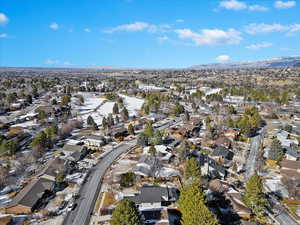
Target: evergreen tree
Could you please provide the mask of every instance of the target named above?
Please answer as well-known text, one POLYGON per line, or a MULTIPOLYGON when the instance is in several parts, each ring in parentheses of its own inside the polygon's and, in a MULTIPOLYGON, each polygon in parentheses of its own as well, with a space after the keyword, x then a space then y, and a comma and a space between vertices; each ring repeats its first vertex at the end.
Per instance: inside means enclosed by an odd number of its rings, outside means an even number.
POLYGON ((46 119, 46 115, 47 116, 45 111, 41 110, 40 112, 39 110, 39 116, 38 114, 39 120, 41 120, 41 121, 46 119))
POLYGON ((185 120, 189 121, 190 119, 190 115, 188 111, 186 109, 184 113, 185 120))
POLYGON ((138 210, 134 203, 134 202, 131 201, 127 199, 124 200, 121 200, 117 205, 117 206, 113 212, 111 222, 110 220, 110 225, 142 225, 138 210))
POLYGON ((154 133, 154 130, 152 126, 152 122, 150 121, 148 121, 145 126, 144 131, 145 135, 149 137, 153 137, 154 133))
POLYGON ((58 125, 54 123, 51 125, 51 132, 52 136, 54 136, 58 135, 58 125))
POLYGON ((138 137, 137 143, 142 146, 147 146, 148 144, 148 136, 143 133, 141 133, 138 137))
POLYGON ((32 104, 32 97, 29 93, 29 95, 26 95, 26 102, 30 104, 32 104))
POLYGON ((205 204, 204 195, 203 190, 199 187, 199 183, 195 182, 187 184, 181 189, 179 202, 179 207, 182 215, 181 220, 181 224, 184 225, 220 225, 215 217, 210 211, 205 204))
POLYGON ((61 104, 64 105, 68 105, 70 103, 71 99, 69 95, 64 95, 63 97, 62 95, 61 104))
POLYGON ((162 144, 163 140, 162 142, 162 135, 160 131, 159 130, 155 130, 153 135, 154 136, 150 138, 150 143, 154 145, 158 145, 162 144))
POLYGON ((113 113, 115 114, 119 114, 119 108, 117 103, 115 103, 113 107, 113 113))
POLYGON ((256 173, 250 177, 246 184, 244 200, 247 207, 251 208, 256 215, 258 215, 263 212, 265 208, 267 205, 267 201, 264 195, 263 190, 263 185, 262 178, 256 173))
POLYGON ((269 153, 269 159, 274 160, 280 161, 283 157, 284 154, 283 149, 281 145, 281 142, 276 138, 274 138, 271 143, 271 145, 269 153))
POLYGON ((42 132, 37 133, 31 144, 32 147, 41 146, 43 148, 45 148, 46 147, 48 142, 46 133, 44 131, 40 131, 42 132))
POLYGON ((115 118, 116 123, 117 125, 120 121, 120 120, 117 114, 115 118))
POLYGON ((230 128, 234 128, 234 122, 231 117, 228 117, 227 120, 227 127, 230 128))
POLYGON ((135 133, 134 128, 132 124, 129 124, 128 127, 128 132, 130 135, 134 135, 135 133))
POLYGON ((178 157, 180 161, 184 161, 190 152, 190 148, 189 143, 185 140, 186 141, 181 142, 178 148, 178 157))
POLYGON ((129 119, 129 115, 128 111, 126 107, 124 107, 121 114, 123 120, 126 121, 129 119))
POLYGON ((155 147, 153 146, 155 145, 151 145, 149 149, 149 154, 154 157, 155 157, 157 152, 155 147))
POLYGON ((89 126, 93 126, 94 122, 95 124, 93 117, 89 115, 87 119, 87 123, 89 126))
POLYGON ((200 182, 201 178, 201 172, 200 167, 198 161, 194 158, 189 158, 191 159, 187 159, 185 163, 184 176, 185 179, 188 180, 196 181, 200 182))
POLYGON ((108 123, 106 117, 103 117, 102 122, 102 126, 105 130, 108 126, 108 123))

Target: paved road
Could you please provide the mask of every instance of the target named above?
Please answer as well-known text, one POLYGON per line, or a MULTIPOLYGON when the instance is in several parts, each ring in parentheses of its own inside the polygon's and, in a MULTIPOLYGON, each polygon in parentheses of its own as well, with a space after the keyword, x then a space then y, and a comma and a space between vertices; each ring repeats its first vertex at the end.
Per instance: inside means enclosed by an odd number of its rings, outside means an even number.
MULTIPOLYGON (((106 171, 110 166, 121 154, 126 152, 137 144, 137 138, 120 145, 110 152, 111 153, 106 154, 92 171, 88 179, 87 183, 83 185, 80 191, 80 198, 75 202, 79 205, 67 215, 62 225, 88 225, 91 217, 95 203, 101 187, 102 179, 106 171)), ((168 127, 177 125, 182 121, 179 119, 174 122, 171 122, 157 129, 162 130, 168 127)))
POLYGON ((62 225, 85 225, 89 224, 90 218, 101 186, 102 180, 106 170, 108 169, 113 162, 115 160, 123 153, 127 152, 130 149, 136 145, 136 139, 128 142, 120 145, 110 152, 111 153, 106 154, 92 171, 88 179, 87 183, 82 186, 80 193, 80 197, 77 202, 78 206, 72 211, 67 215, 62 225))
POLYGON ((256 161, 257 157, 257 153, 258 153, 261 142, 261 138, 262 139, 260 135, 258 135, 251 139, 250 148, 250 152, 246 163, 245 172, 245 180, 248 180, 255 172, 257 168, 256 161))
POLYGON ((254 174, 257 169, 257 156, 261 145, 264 137, 264 129, 263 129, 260 134, 256 136, 251 139, 250 148, 250 152, 246 163, 245 170, 245 175, 244 177, 246 181, 254 174))
POLYGON ((283 206, 281 202, 276 199, 272 194, 267 194, 267 196, 271 204, 270 203, 271 210, 271 215, 268 215, 279 224, 282 225, 299 225, 299 223, 292 217, 291 216, 283 206), (272 212, 276 212, 276 214, 273 214, 272 212))

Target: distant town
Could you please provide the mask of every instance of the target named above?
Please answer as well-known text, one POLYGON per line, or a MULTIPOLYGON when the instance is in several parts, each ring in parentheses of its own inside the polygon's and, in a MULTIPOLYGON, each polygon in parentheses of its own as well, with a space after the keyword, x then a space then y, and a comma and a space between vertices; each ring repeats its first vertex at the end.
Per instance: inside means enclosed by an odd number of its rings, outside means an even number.
POLYGON ((300 68, 296 66, 284 67, 269 67, 263 68, 194 68, 178 70, 105 69, 25 68, 0 67, 0 224, 49 225, 194 225, 202 224, 213 225, 300 225, 300 68))

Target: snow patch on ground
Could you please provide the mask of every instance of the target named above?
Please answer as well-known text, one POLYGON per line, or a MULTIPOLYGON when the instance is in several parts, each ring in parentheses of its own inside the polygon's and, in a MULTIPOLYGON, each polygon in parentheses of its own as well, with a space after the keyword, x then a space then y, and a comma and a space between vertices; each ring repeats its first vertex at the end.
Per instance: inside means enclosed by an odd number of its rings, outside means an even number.
POLYGON ((131 97, 124 95, 120 95, 124 100, 124 102, 126 106, 130 116, 137 115, 137 111, 141 109, 142 105, 144 104, 144 100, 142 99, 140 99, 135 97, 131 97))

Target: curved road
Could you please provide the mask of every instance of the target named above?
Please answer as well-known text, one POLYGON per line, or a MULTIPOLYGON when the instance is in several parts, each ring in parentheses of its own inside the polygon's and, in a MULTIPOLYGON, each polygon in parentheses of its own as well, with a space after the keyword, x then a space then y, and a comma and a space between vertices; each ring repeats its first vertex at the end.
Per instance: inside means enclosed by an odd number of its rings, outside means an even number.
POLYGON ((64 221, 62 225, 85 225, 89 224, 90 219, 99 191, 101 187, 102 180, 105 172, 111 165, 121 154, 126 152, 136 145, 136 139, 128 142, 120 145, 110 152, 104 156, 101 160, 91 172, 90 176, 88 178, 87 182, 82 187, 80 191, 80 198, 75 202, 79 205, 73 211, 69 212, 64 221))

